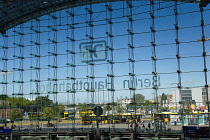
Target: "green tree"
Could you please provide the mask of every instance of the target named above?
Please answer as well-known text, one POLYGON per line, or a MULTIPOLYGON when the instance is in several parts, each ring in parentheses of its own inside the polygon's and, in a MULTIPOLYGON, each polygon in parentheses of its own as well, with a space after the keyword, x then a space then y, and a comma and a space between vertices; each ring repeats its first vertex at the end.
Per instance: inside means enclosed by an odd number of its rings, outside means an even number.
POLYGON ((145 100, 144 104, 142 105, 147 109, 151 108, 151 106, 154 106, 153 102, 148 100, 145 100))
POLYGON ((190 104, 187 104, 186 108, 184 108, 184 113, 187 114, 192 114, 193 112, 192 108, 191 108, 190 104))
POLYGON ((50 124, 50 120, 54 118, 55 117, 56 117, 55 113, 56 115, 56 109, 55 109, 52 107, 45 107, 43 110, 43 117, 47 119, 48 121, 48 126, 50 124))
POLYGON ((79 110, 80 108, 79 115, 80 113, 80 118, 81 116, 83 120, 85 118, 89 115, 93 113, 92 112, 87 110, 89 109, 87 108, 89 108, 87 104, 86 103, 82 103, 84 104, 81 104, 79 110))
POLYGON ((31 102, 27 99, 23 97, 9 97, 5 100, 9 101, 10 104, 11 102, 11 107, 14 107, 23 108, 27 106, 28 107, 30 103, 31 102))
POLYGON ((106 104, 103 109, 106 111, 108 111, 112 110, 112 107, 110 105, 106 104))
POLYGON ((58 105, 57 107, 57 111, 59 116, 57 117, 60 117, 60 115, 63 111, 64 113, 65 107, 62 105, 58 105))
POLYGON ((85 103, 84 103, 80 105, 80 111, 87 111, 88 109, 88 105, 85 103))
POLYGON ((145 96, 141 94, 134 94, 134 95, 131 99, 132 102, 139 103, 143 103, 145 99, 145 96))
POLYGON ((0 96, 0 100, 7 100, 9 96, 5 94, 1 95, 0 96))
MULTIPOLYGON (((21 111, 18 109, 13 109, 9 112, 8 117, 9 119, 14 120, 21 119, 22 117, 21 111)), ((14 121, 13 122, 14 124, 14 121)))
POLYGON ((40 96, 36 97, 35 102, 36 100, 35 105, 37 105, 38 107, 47 106, 52 106, 53 105, 53 101, 49 99, 49 98, 48 94, 47 96, 40 96))
POLYGON ((167 95, 163 93, 162 92, 161 99, 161 105, 165 104, 167 100, 167 95))
POLYGON ((148 100, 145 100, 144 105, 145 106, 152 106, 153 104, 153 102, 148 100))
POLYGON ((124 112, 124 111, 127 109, 119 105, 117 105, 116 108, 117 113, 119 113, 119 114, 124 112))

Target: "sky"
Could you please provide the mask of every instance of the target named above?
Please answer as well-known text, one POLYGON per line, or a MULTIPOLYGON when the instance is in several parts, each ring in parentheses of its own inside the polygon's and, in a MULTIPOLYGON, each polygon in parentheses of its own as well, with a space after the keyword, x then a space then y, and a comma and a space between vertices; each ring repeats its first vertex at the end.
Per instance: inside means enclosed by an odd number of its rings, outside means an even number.
MULTIPOLYGON (((86 91, 90 86, 90 82, 94 81, 95 88, 94 103, 106 103, 112 101, 112 92, 106 90, 111 88, 110 79, 106 74, 114 74, 114 79, 113 89, 115 89, 114 96, 114 100, 122 98, 131 98, 133 94, 143 94, 147 100, 154 97, 155 90, 153 88, 154 83, 158 85, 157 93, 161 95, 162 93, 171 94, 172 90, 176 89, 178 81, 178 76, 177 72, 178 68, 176 56, 177 52, 177 46, 174 42, 178 35, 179 42, 180 68, 182 72, 181 79, 183 88, 192 87, 199 87, 205 85, 204 68, 204 60, 202 56, 203 51, 202 48, 203 44, 198 40, 202 37, 201 19, 201 15, 198 4, 186 3, 178 3, 177 9, 178 13, 177 18, 179 29, 176 34, 175 27, 174 2, 155 1, 154 10, 154 25, 155 33, 151 33, 152 21, 150 14, 150 6, 148 1, 136 1, 132 2, 133 8, 129 8, 125 2, 103 3, 92 5, 92 15, 87 11, 91 9, 90 5, 68 9, 40 17, 40 22, 33 20, 25 23, 7 31, 9 38, 0 37, 1 46, 8 46, 8 50, 1 49, 0 54, 3 58, 6 51, 7 62, 0 60, 0 66, 4 69, 8 69, 10 72, 6 74, 1 73, 0 78, 2 82, 7 81, 8 85, 2 85, 1 92, 10 96, 14 93, 24 93, 24 97, 29 98, 34 98, 38 95, 28 95, 36 91, 36 87, 44 95, 48 94, 53 101, 74 103, 84 102, 91 103, 91 94, 86 91), (92 55, 94 60, 94 66, 88 65, 86 57, 91 54, 84 53, 85 49, 91 46, 89 36, 93 36, 93 46, 97 51, 92 55), (135 92, 129 90, 130 79, 129 74, 135 72, 135 92), (157 61, 155 66, 152 60, 153 50, 151 43, 153 34, 155 37, 155 53, 157 61), (58 94, 50 94, 47 92, 53 92, 53 84, 57 84, 57 88, 58 94), (153 77, 152 73, 156 67, 157 78, 153 77), (113 11, 109 12, 105 5, 112 7, 113 11), (76 90, 75 94, 66 92, 66 90, 72 90, 76 90), (105 46, 113 47, 113 54, 105 46), (113 59, 113 67, 106 61, 113 59), (128 44, 132 44, 136 49, 129 49, 128 44), (73 68, 65 64, 71 64, 75 63, 76 67, 73 68), (30 42, 39 42, 41 48, 30 42), (135 59, 135 63, 129 63, 129 58, 135 59), (23 80, 24 84, 15 83, 12 81, 20 81, 23 80), (67 37, 76 39, 73 44, 67 37), (42 68, 39 70, 34 70, 30 67, 38 67, 42 68), (66 78, 71 77, 76 78, 75 82, 66 78), (112 24, 106 24, 112 16, 112 24), (67 49, 75 52, 75 54, 67 53, 67 49), (24 59, 18 59, 14 56, 24 56, 24 59), (69 29, 73 22, 75 29, 69 29), (58 79, 58 81, 50 81, 49 78, 58 79), (134 35, 129 35, 129 31, 133 30, 134 35), (114 37, 106 37, 111 32, 114 37), (40 80, 39 85, 32 80, 40 80), (26 47, 19 47, 15 44, 21 44, 26 47), (21 68, 25 71, 16 71, 17 68, 21 68), (87 78, 87 76, 94 76, 96 79, 87 78), (33 55, 35 54, 40 55, 39 59, 33 55), (129 20, 131 13, 133 21, 129 20), (74 17, 69 16, 73 11, 74 17), (58 66, 57 70, 51 66, 58 66), (41 32, 36 34, 35 29, 41 32), (19 36, 18 32, 25 33, 19 36), (52 40, 59 42, 53 44, 52 40), (52 30, 57 28, 57 32, 52 30), (54 52, 58 55, 53 56, 54 52), (89 19, 93 20, 92 24, 89 19), (89 27, 89 23, 93 25, 89 27), (56 19, 52 18, 55 15, 56 19)), ((209 27, 210 19, 208 18, 209 12, 209 6, 204 7, 204 19, 205 27, 204 34, 206 38, 210 38, 209 27)), ((207 54, 206 61, 207 70, 209 68, 209 54, 210 50, 208 41, 204 43, 207 54)), ((209 71, 207 71, 207 80, 209 84, 209 71)))

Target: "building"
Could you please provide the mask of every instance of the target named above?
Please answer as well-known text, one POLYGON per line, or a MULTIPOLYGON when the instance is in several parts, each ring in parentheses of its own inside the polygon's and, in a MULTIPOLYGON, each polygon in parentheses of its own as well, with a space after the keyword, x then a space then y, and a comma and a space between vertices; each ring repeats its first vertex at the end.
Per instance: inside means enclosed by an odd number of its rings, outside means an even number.
MULTIPOLYGON (((182 101, 183 104, 184 102, 184 105, 191 105, 192 109, 193 109, 197 110, 196 109, 200 110, 201 108, 204 109, 206 105, 207 98, 206 89, 204 87, 200 87, 196 88, 193 88, 181 89, 181 95, 178 89, 177 90, 173 90, 172 93, 172 101, 170 105, 171 107, 174 106, 176 108, 180 108, 180 103, 182 103, 179 101, 182 101)), ((210 91, 208 88, 208 95, 210 91)))
POLYGON ((127 107, 127 105, 131 103, 131 99, 126 97, 124 98, 122 98, 118 100, 118 104, 125 108, 127 107))

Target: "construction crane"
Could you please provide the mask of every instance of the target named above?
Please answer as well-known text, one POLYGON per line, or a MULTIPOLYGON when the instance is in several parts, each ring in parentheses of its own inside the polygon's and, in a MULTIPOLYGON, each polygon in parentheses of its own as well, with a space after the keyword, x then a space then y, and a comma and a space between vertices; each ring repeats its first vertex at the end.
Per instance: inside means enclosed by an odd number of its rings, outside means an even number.
POLYGON ((203 39, 196 40, 198 41, 202 41, 202 43, 205 41, 210 40, 210 38, 209 38, 202 40, 203 39))
POLYGON ((187 82, 175 83, 171 83, 171 85, 177 84, 176 85, 185 83, 189 83, 200 82, 198 81, 185 81, 187 82))

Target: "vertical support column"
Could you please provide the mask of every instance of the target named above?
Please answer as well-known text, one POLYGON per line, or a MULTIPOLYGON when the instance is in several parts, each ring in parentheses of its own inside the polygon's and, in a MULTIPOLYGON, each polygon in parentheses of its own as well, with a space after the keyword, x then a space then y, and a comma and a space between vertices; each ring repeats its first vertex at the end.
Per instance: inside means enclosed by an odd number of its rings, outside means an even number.
MULTIPOLYGON (((58 67, 57 63, 57 59, 58 55, 57 48, 58 41, 57 40, 57 30, 58 32, 57 25, 57 19, 59 19, 55 16, 57 15, 48 15, 51 17, 53 25, 50 25, 48 26, 49 30, 53 32, 52 35, 52 37, 48 39, 49 43, 53 46, 49 46, 49 50, 48 52, 49 56, 49 60, 51 56, 52 60, 52 64, 48 63, 49 70, 52 70, 52 74, 53 72, 51 79, 49 76, 48 80, 53 82, 53 84, 52 91, 49 91, 48 94, 53 94, 53 100, 55 103, 55 107, 53 108, 57 109, 58 105, 57 99, 58 89, 57 80, 58 82, 57 71, 58 67)), ((58 111, 54 112, 57 113, 54 115, 59 116, 58 111)), ((57 120, 56 122, 55 128, 56 130, 58 126, 57 125, 57 120)), ((50 63, 50 60, 49 61, 50 63)))
MULTIPOLYGON (((67 39, 66 42, 67 40, 66 53, 66 73, 67 77, 66 78, 67 84, 69 83, 69 79, 70 75, 69 69, 71 69, 71 65, 70 63, 71 61, 69 60, 71 55, 70 49, 69 45, 70 47, 71 41, 69 35, 70 33, 71 35, 71 27, 73 27, 70 23, 70 22, 73 23, 69 20, 72 19, 68 16, 72 14, 70 13, 72 12, 66 11, 67 23, 66 25, 70 27, 67 27, 66 32, 66 36, 67 34, 66 39, 67 39)), ((70 88, 66 88, 67 98, 67 104, 71 104, 70 100, 70 96, 69 98, 71 90, 70 88)), ((68 130, 66 131, 69 131, 69 125, 67 126, 68 130)), ((74 16, 73 14, 72 16, 74 16)))
MULTIPOLYGON (((31 68, 31 80, 30 78, 31 86, 35 89, 30 92, 30 93, 32 97, 32 100, 34 95, 37 97, 41 94, 40 91, 40 81, 41 83, 40 76, 40 61, 41 57, 40 50, 40 33, 40 20, 36 18, 32 24, 30 30, 31 30, 31 42, 30 40, 31 46, 31 68), (36 64, 33 66, 34 62, 36 64), (34 22, 35 25, 33 25, 34 22), (33 83, 35 84, 32 84, 33 83)), ((39 117, 38 113, 42 111, 42 106, 36 106, 37 117, 38 115, 39 117)), ((39 123, 39 118, 37 118, 37 126, 39 123)), ((33 112, 33 107, 32 105, 32 111, 30 112, 33 112)))
POLYGON ((201 21, 201 31, 202 49, 203 53, 202 51, 203 60, 204 70, 203 68, 204 75, 204 79, 205 85, 204 85, 206 93, 206 98, 207 96, 206 102, 208 110, 208 115, 209 131, 209 136, 210 134, 210 113, 209 115, 210 111, 210 105, 209 98, 209 94, 208 87, 209 89, 207 74, 208 70, 207 70, 206 55, 206 50, 205 39, 206 41, 205 36, 205 31, 204 26, 205 28, 204 19, 204 11, 202 5, 200 5, 200 9, 201 21))
MULTIPOLYGON (((110 2, 109 4, 108 2, 106 6, 105 4, 106 9, 106 13, 107 31, 106 33, 107 37, 107 44, 106 49, 108 53, 106 54, 108 54, 107 65, 108 69, 107 78, 108 83, 109 83, 107 88, 108 92, 108 94, 111 93, 111 104, 109 105, 112 105, 112 112, 113 114, 115 104, 114 101, 115 96, 114 93, 115 95, 114 78, 115 78, 114 71, 114 58, 113 53, 114 49, 113 42, 113 30, 112 23, 113 25, 112 18, 112 11, 113 11, 112 7, 112 3, 110 2)), ((113 128, 114 130, 115 126, 113 123, 113 128)))
MULTIPOLYGON (((126 1, 128 8, 128 17, 127 15, 128 21, 128 31, 127 29, 128 35, 128 49, 129 59, 128 57, 129 65, 129 71, 128 75, 129 75, 130 86, 129 88, 131 97, 133 97, 134 101, 133 100, 134 110, 134 114, 136 117, 136 105, 137 107, 136 98, 135 92, 136 88, 135 77, 136 76, 135 71, 135 66, 134 49, 135 49, 134 42, 134 38, 133 21, 134 21, 133 18, 133 8, 132 1, 130 0, 128 1, 126 1)), ((136 133, 136 126, 138 125, 134 124, 135 129, 134 130, 136 133)), ((137 123, 136 121, 135 123, 137 123)))
MULTIPOLYGON (((84 51, 85 54, 86 52, 86 74, 87 72, 86 79, 87 81, 86 82, 88 83, 88 87, 86 88, 87 94, 87 103, 89 103, 92 101, 89 101, 90 88, 89 79, 89 65, 88 65, 91 58, 90 50, 92 49, 92 47, 88 49, 87 47, 86 50, 82 50, 84 51)), ((91 11, 90 10, 88 14, 88 11, 87 9, 89 9, 87 7, 85 8, 87 12, 86 13, 86 35, 85 36, 90 39, 88 39, 86 40, 93 39, 93 37, 89 36, 88 33, 88 29, 90 25, 89 23, 88 25, 89 19, 88 20, 88 15, 89 13, 91 13, 93 12, 91 11)))
MULTIPOLYGON (((156 64, 157 60, 156 55, 156 36, 155 32, 156 34, 155 25, 155 12, 154 14, 155 9, 155 5, 154 0, 150 0, 150 10, 151 24, 150 28, 151 32, 151 42, 152 54, 151 59, 152 57, 153 68, 152 72, 153 76, 153 79, 157 79, 158 75, 156 68, 156 64)), ((159 106, 158 99, 158 83, 154 83, 153 87, 154 95, 155 102, 154 103, 156 110, 155 112, 157 113, 159 112, 158 107, 159 106)), ((156 120, 155 122, 156 132, 160 131, 159 130, 159 122, 156 122, 160 120, 158 120, 154 119, 156 120)), ((156 82, 158 81, 156 80, 155 80, 156 82)))
MULTIPOLYGON (((70 37, 67 36, 66 38, 71 42, 71 46, 70 50, 65 50, 70 54, 71 60, 70 58, 71 62, 69 63, 67 63, 67 68, 70 67, 71 67, 71 72, 70 77, 67 77, 67 81, 69 78, 71 81, 71 85, 75 85, 74 83, 76 82, 75 67, 76 69, 75 60, 75 54, 76 56, 75 47, 75 41, 77 41, 73 38, 75 38, 74 33, 75 35, 75 28, 74 24, 75 26, 74 17, 75 17, 74 8, 73 9, 72 7, 71 12, 66 12, 70 15, 71 19, 71 23, 68 25, 70 28, 70 37)), ((76 87, 72 86, 72 90, 66 92, 72 93, 72 102, 75 106, 74 107, 74 112, 76 112, 76 106, 75 97, 76 91, 76 87)), ((74 118, 74 123, 72 123, 72 128, 74 132, 75 130, 75 120, 74 118)), ((74 116, 75 118, 75 115, 74 116)))
MULTIPOLYGON (((7 93, 7 87, 8 83, 7 78, 8 70, 7 66, 8 58, 7 54, 8 56, 8 35, 4 34, 1 34, 2 38, 2 45, 0 45, 1 51, 2 49, 3 54, 2 58, 0 58, 3 64, 3 69, 0 70, 0 71, 2 74, 3 75, 2 82, 0 82, 0 83, 2 86, 2 93, 0 95, 0 99, 3 100, 3 106, 5 109, 3 112, 3 118, 7 118, 7 102, 5 102, 6 97, 8 96, 7 93)), ((6 120, 5 122, 5 127, 6 125, 6 120)))
POLYGON ((180 58, 181 60, 180 52, 180 48, 179 33, 179 27, 178 12, 177 1, 175 1, 174 4, 174 8, 175 22, 174 27, 175 25, 175 33, 176 37, 175 39, 176 47, 176 51, 177 65, 177 69, 178 81, 177 85, 179 97, 180 97, 179 101, 180 107, 180 112, 179 110, 181 117, 181 119, 182 131, 183 129, 184 124, 183 119, 183 113, 184 105, 182 99, 182 86, 181 71, 181 63, 180 58))
MULTIPOLYGON (((14 75, 13 80, 14 85, 12 86, 14 86, 13 93, 12 95, 15 96, 21 96, 21 98, 19 98, 19 102, 18 106, 19 110, 22 106, 23 102, 23 94, 24 96, 23 89, 23 83, 24 85, 23 76, 24 76, 23 73, 24 69, 23 68, 24 58, 25 60, 24 53, 24 46, 25 48, 24 44, 23 46, 24 38, 25 33, 24 35, 22 26, 24 25, 20 25, 20 31, 19 31, 15 29, 14 29, 13 33, 19 37, 19 40, 17 44, 16 41, 17 40, 13 40, 16 42, 12 43, 14 44, 14 56, 13 54, 14 60, 14 64, 13 71, 15 72, 13 73, 18 73, 17 79, 16 80, 15 74, 14 75), (17 58, 18 62, 16 64, 15 61, 17 58), (17 93, 15 89, 19 90, 17 91, 17 93)), ((23 123, 19 124, 19 125, 23 125, 21 124, 23 123)), ((20 111, 21 113, 21 110, 20 111)))
POLYGON ((87 27, 87 32, 86 36, 89 40, 90 47, 88 49, 87 47, 87 52, 89 55, 86 62, 87 64, 87 72, 88 70, 87 80, 90 80, 90 86, 87 92, 91 94, 91 104, 94 104, 95 100, 94 95, 95 97, 95 91, 94 82, 95 78, 94 73, 94 66, 95 68, 94 60, 93 55, 94 57, 94 52, 97 50, 94 50, 93 41, 94 43, 94 39, 93 35, 94 33, 93 16, 94 12, 92 10, 92 3, 91 5, 90 3, 89 8, 85 8, 86 12, 86 16, 87 20, 86 22, 88 29, 87 27))

